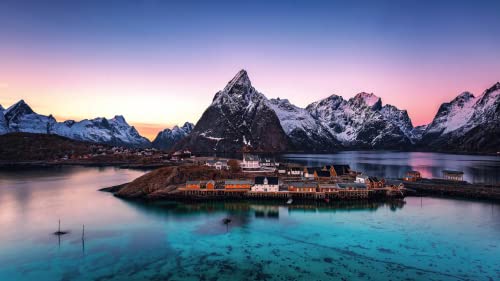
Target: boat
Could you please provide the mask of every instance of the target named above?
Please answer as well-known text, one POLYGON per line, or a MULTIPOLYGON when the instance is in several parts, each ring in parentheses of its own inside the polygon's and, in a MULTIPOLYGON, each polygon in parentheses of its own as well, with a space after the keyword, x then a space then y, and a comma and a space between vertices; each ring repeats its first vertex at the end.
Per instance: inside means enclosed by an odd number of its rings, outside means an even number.
POLYGON ((293 199, 291 197, 286 203, 289 205, 293 203, 293 199))

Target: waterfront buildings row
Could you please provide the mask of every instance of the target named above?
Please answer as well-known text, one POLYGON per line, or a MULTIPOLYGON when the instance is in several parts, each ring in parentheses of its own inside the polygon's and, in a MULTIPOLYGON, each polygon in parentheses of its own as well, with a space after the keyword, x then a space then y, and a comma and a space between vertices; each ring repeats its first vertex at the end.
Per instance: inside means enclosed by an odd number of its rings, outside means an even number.
POLYGON ((206 181, 187 181, 185 188, 189 190, 228 190, 263 192, 279 192, 283 191, 294 192, 334 192, 340 190, 367 190, 388 187, 403 187, 402 181, 391 181, 381 180, 374 184, 370 181, 364 183, 358 182, 341 182, 337 183, 331 182, 322 182, 307 180, 285 181, 281 182, 279 177, 271 176, 259 176, 252 179, 244 179, 236 180, 232 179, 216 181, 212 180, 206 181))

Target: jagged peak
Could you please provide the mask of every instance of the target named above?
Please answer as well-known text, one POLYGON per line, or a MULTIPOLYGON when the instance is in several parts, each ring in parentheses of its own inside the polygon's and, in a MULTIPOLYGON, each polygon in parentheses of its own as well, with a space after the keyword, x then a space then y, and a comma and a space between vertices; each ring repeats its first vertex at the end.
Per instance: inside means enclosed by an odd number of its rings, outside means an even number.
POLYGON ((500 82, 496 82, 495 84, 486 90, 483 94, 484 95, 486 95, 490 93, 495 91, 500 90, 500 82))
POLYGON ((24 114, 30 114, 35 113, 27 103, 22 99, 21 100, 11 106, 6 110, 5 115, 11 117, 13 116, 11 115, 24 114))
POLYGON ((372 93, 361 92, 356 95, 355 95, 354 99, 357 100, 364 102, 365 104, 369 106, 373 106, 377 104, 377 103, 381 103, 381 98, 372 93))
POLYGON ((5 109, 0 103, 0 111, 3 111, 1 112, 5 111, 5 109))
POLYGON ((224 89, 225 92, 227 92, 231 90, 235 85, 246 87, 251 87, 252 85, 246 70, 242 69, 230 80, 224 89))
POLYGON ((182 128, 192 130, 194 128, 194 124, 190 122, 186 121, 182 127, 182 128))
POLYGON ((453 101, 452 99, 452 102, 459 101, 467 101, 474 98, 474 95, 471 93, 467 91, 463 92, 457 96, 453 101))
POLYGON ((128 125, 123 115, 116 115, 110 120, 115 121, 118 123, 126 124, 128 125))

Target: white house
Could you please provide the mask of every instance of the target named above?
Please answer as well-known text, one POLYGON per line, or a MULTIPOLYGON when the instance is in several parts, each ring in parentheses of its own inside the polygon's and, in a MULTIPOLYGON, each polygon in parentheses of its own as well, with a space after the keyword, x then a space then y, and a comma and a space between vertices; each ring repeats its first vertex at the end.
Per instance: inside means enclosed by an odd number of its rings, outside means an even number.
POLYGON ((207 166, 212 167, 218 170, 224 170, 228 169, 228 167, 227 160, 207 160, 205 164, 207 166))
POLYGON ((293 176, 302 176, 304 172, 304 168, 298 167, 290 167, 288 171, 288 175, 293 176))
POLYGON ((254 155, 248 154, 244 154, 243 157, 242 165, 242 169, 260 169, 260 164, 259 157, 254 155))
POLYGON ((279 178, 277 177, 268 177, 258 176, 260 177, 255 177, 255 181, 253 186, 251 187, 251 191, 268 192, 278 192, 279 190, 279 178))
POLYGON ((357 175, 356 178, 355 182, 357 183, 361 183, 365 184, 368 183, 369 179, 369 177, 365 175, 357 175))

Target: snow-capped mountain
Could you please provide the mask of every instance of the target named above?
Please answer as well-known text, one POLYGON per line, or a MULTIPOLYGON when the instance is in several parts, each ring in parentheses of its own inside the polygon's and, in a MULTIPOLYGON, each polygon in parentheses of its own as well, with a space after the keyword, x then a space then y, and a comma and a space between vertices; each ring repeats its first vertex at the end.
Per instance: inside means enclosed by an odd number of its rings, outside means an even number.
POLYGON ((413 127, 406 111, 402 111, 391 105, 382 106, 382 102, 380 98, 371 93, 365 93, 363 92, 348 100, 343 99, 341 96, 333 95, 317 102, 312 103, 306 107, 306 110, 316 119, 346 148, 373 148, 377 149, 406 148, 412 144, 412 133, 413 127))
POLYGON ((286 99, 279 99, 269 99, 269 103, 275 112, 285 132, 288 136, 296 149, 300 150, 313 152, 330 151, 340 147, 340 144, 327 128, 324 127, 319 120, 314 118, 307 110, 296 106, 292 104, 286 99))
POLYGON ((281 126, 280 121, 276 115, 267 98, 252 87, 250 80, 245 70, 241 70, 226 86, 223 90, 216 93, 211 105, 207 108, 189 136, 180 142, 176 147, 185 147, 197 152, 233 152, 242 151, 244 146, 254 151, 271 152, 285 151, 291 148, 289 140, 281 126))
POLYGON ((4 115, 5 110, 0 104, 0 135, 8 133, 10 130, 8 126, 7 120, 6 119, 4 115))
POLYGON ((11 132, 21 132, 45 134, 54 134, 77 140, 114 145, 120 145, 134 147, 146 147, 150 146, 150 141, 141 136, 134 127, 129 125, 122 116, 118 115, 111 119, 102 118, 86 119, 78 122, 71 120, 59 122, 51 115, 47 116, 35 113, 28 104, 21 100, 4 111, 0 120, 0 134, 11 132), (4 117, 8 129, 2 131, 2 117, 4 117))
POLYGON ((427 127, 423 133, 420 145, 426 147, 436 150, 446 150, 476 152, 495 152, 499 150, 500 146, 500 83, 498 82, 477 97, 475 97, 472 93, 464 92, 448 103, 443 103, 440 107, 432 122, 427 127))
POLYGON ((175 126, 171 129, 165 129, 158 134, 152 143, 153 147, 159 149, 163 150, 167 150, 171 148, 175 144, 189 135, 194 128, 194 124, 187 122, 186 121, 182 127, 175 126))

